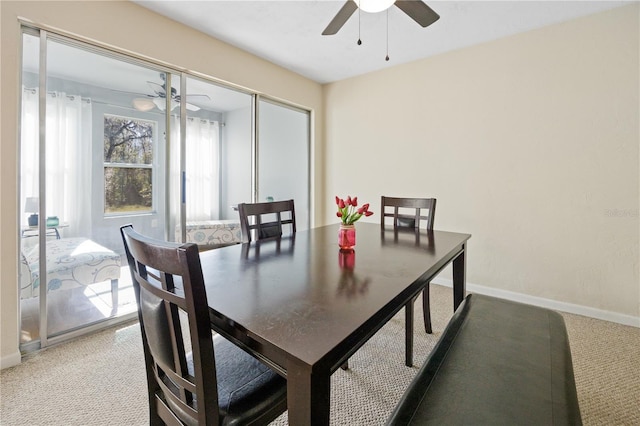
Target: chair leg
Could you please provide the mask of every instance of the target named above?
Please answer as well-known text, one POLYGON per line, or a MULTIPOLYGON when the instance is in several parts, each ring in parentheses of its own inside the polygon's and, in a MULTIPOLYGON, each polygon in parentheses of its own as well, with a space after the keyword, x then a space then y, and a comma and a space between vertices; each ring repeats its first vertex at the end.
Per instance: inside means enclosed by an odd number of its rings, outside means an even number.
POLYGON ((423 291, 423 314, 424 320, 425 330, 427 334, 432 334, 432 329, 430 313, 430 283, 427 283, 423 291))
POLYGON ((113 312, 117 311, 118 305, 118 279, 114 279, 112 280, 111 281, 111 285, 112 305, 112 312, 113 312))
POLYGON ((406 337, 405 341, 406 345, 405 360, 405 365, 411 367, 413 364, 413 314, 413 305, 415 299, 411 299, 405 306, 405 325, 406 337))

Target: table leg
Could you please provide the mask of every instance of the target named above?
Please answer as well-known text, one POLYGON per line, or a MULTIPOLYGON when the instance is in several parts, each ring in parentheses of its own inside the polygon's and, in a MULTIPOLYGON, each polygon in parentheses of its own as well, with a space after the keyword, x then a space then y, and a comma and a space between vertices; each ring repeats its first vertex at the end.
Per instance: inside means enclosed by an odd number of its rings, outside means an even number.
POLYGON ((325 370, 324 374, 312 373, 310 368, 306 366, 289 366, 287 373, 287 388, 288 422, 291 425, 329 425, 330 409, 330 372, 325 370))
POLYGON ((415 299, 412 298, 405 306, 405 333, 406 331, 405 340, 405 365, 410 367, 413 366, 413 335, 414 313, 413 306, 415 299))
POLYGON ((462 302, 466 293, 466 243, 463 244, 461 253, 453 260, 453 294, 454 312, 462 302))

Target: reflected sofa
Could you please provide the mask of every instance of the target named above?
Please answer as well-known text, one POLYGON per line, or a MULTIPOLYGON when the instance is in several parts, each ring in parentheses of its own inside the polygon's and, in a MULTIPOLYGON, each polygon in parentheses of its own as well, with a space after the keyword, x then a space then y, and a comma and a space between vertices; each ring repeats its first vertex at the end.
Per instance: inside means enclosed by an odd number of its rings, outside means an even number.
MULTIPOLYGON (((240 243, 242 240, 241 228, 238 220, 204 220, 200 221, 190 221, 186 223, 186 238, 185 243, 194 243, 201 246, 218 247, 240 243)), ((180 241, 181 237, 180 226, 178 225, 175 230, 176 241, 180 241)))
MULTIPOLYGON (((60 238, 46 241, 47 266, 47 292, 84 286, 105 281, 111 280, 112 306, 117 308, 118 300, 118 281, 120 277, 121 259, 119 254, 89 239, 83 238, 60 238)), ((21 290, 21 299, 25 299, 39 296, 40 284, 39 243, 24 249, 21 254, 20 276, 21 290)))

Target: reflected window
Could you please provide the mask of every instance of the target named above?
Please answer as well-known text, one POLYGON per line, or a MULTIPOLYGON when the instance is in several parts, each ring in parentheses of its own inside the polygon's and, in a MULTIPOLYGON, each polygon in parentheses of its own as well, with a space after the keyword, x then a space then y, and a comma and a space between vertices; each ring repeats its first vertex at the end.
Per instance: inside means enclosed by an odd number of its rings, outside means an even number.
POLYGON ((104 122, 104 166, 105 214, 131 214, 143 212, 149 212, 153 210, 152 172, 153 162, 153 142, 155 133, 156 123, 151 121, 111 115, 105 115, 104 122))

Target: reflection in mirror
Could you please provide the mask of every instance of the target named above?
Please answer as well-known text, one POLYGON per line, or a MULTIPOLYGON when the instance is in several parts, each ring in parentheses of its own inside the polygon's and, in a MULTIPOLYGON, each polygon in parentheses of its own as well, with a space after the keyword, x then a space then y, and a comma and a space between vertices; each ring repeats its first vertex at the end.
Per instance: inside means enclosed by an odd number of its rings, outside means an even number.
POLYGON ((309 228, 309 173, 310 117, 309 112, 295 109, 281 104, 260 99, 258 106, 259 125, 257 154, 258 160, 258 193, 256 202, 264 202, 270 200, 286 200, 291 199, 295 200, 297 229, 304 230, 309 228))
POLYGON ((421 230, 417 228, 395 227, 397 228, 385 228, 381 229, 381 241, 383 245, 391 243, 395 244, 425 248, 428 253, 435 253, 434 236, 434 231, 421 230))
MULTIPOLYGON (((182 183, 182 200, 183 210, 177 218, 184 218, 184 231, 179 234, 181 219, 176 224, 176 240, 197 243, 201 249, 216 248, 241 242, 238 213, 232 209, 233 205, 250 200, 251 192, 251 104, 252 100, 250 95, 216 85, 211 82, 188 76, 186 80, 186 95, 178 98, 186 102, 185 137, 182 183)), ((179 140, 179 134, 175 130, 171 140, 179 140)), ((178 121, 178 117, 171 119, 178 121)))
POLYGON ((264 261, 270 258, 282 255, 293 256, 295 247, 295 233, 289 236, 253 241, 242 245, 241 253, 243 258, 248 259, 264 261))
POLYGON ((161 98, 150 83, 161 80, 162 72, 131 60, 60 37, 48 38, 42 52, 46 60, 46 75, 41 75, 40 58, 40 37, 26 31, 23 37, 21 141, 20 185, 21 225, 20 275, 21 295, 21 349, 29 351, 38 340, 43 345, 82 333, 86 328, 136 317, 135 297, 121 258, 123 252, 117 230, 120 225, 132 223, 147 235, 163 238, 166 196, 164 174, 159 166, 165 161, 165 113, 153 101, 161 98), (27 212, 37 197, 38 210, 39 227, 30 227, 27 212), (41 125, 45 128, 45 151, 39 151, 41 125), (38 116, 42 99, 46 104, 46 117, 38 116), (37 297, 47 296, 42 304, 37 297))

